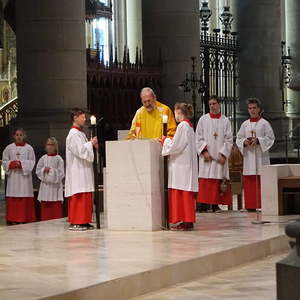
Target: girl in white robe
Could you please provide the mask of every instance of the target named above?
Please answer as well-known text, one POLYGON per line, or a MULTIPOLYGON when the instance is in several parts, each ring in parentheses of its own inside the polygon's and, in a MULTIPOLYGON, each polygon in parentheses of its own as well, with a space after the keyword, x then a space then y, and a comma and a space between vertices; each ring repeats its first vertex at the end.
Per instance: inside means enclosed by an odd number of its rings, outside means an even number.
POLYGON ((8 224, 16 224, 36 221, 35 205, 32 180, 32 173, 35 163, 35 156, 33 148, 25 142, 26 138, 26 132, 22 129, 17 129, 14 134, 14 142, 8 145, 3 152, 2 163, 4 169, 7 177, 6 194, 6 217, 8 224))
POLYGON ((190 104, 180 103, 175 104, 175 119, 180 123, 177 128, 174 139, 166 138, 163 142, 162 156, 169 156, 168 167, 168 187, 169 191, 168 195, 169 207, 169 223, 174 224, 172 229, 179 230, 191 230, 196 219, 195 215, 196 193, 198 191, 197 172, 197 156, 195 142, 195 136, 193 127, 190 121, 193 115, 193 109, 190 104))
POLYGON ((41 219, 42 221, 61 218, 63 217, 63 183, 62 181, 64 177, 64 162, 62 158, 58 153, 58 144, 57 140, 53 137, 47 139, 46 148, 47 154, 43 155, 40 159, 37 164, 36 173, 41 182, 39 190, 38 199, 41 203, 41 219))

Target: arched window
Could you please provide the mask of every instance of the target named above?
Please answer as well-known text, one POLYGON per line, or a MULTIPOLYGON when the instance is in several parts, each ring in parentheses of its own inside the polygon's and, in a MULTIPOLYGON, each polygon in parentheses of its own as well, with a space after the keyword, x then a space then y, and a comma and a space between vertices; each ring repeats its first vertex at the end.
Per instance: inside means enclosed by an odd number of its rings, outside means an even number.
POLYGON ((112 0, 93 0, 91 6, 89 13, 89 17, 87 21, 87 45, 94 49, 99 48, 100 52, 100 60, 103 60, 106 64, 109 60, 109 56, 110 46, 113 42, 112 31, 112 4, 113 6, 112 0))

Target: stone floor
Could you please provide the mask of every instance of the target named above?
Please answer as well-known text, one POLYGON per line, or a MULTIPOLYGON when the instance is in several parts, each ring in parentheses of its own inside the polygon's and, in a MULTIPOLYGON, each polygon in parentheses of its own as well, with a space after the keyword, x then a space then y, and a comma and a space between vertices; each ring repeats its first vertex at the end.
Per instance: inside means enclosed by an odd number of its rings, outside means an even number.
POLYGON ((251 263, 209 276, 185 283, 176 285, 170 288, 163 289, 159 291, 133 298, 131 300, 202 300, 231 300, 235 299, 252 300, 276 300, 276 281, 275 264, 287 255, 287 253, 270 256, 265 259, 251 263))
POLYGON ((195 232, 189 232, 112 232, 104 229, 85 232, 68 232, 65 219, 21 225, 0 228, 0 299, 37 299, 54 296, 48 299, 116 299, 120 300, 135 296, 199 277, 201 273, 205 274, 219 268, 231 266, 266 256, 283 248, 287 249, 287 241, 284 235, 284 227, 286 223, 292 216, 270 218, 274 223, 263 225, 254 225, 250 222, 257 217, 252 213, 227 212, 219 214, 199 214, 195 232))

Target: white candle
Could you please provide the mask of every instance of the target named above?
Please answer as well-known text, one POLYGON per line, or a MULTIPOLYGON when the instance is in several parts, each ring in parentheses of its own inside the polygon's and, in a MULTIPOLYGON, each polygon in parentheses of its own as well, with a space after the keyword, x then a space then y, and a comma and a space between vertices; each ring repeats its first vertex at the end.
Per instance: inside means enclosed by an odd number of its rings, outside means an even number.
POLYGON ((91 125, 96 125, 97 121, 96 117, 95 117, 93 114, 90 118, 91 125))
POLYGON ((167 124, 168 122, 168 115, 164 115, 166 114, 162 115, 163 124, 167 124))

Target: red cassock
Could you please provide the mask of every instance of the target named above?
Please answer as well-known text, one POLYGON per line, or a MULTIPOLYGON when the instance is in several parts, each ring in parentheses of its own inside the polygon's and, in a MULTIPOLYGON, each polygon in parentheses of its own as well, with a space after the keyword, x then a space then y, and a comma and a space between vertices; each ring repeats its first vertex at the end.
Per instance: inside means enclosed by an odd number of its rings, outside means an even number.
POLYGON ((41 221, 44 221, 54 219, 63 218, 63 206, 61 201, 41 201, 41 221))
POLYGON ((78 224, 76 225, 91 223, 92 219, 93 201, 92 196, 93 196, 92 192, 88 192, 84 193, 79 193, 71 196, 68 200, 68 219, 70 224, 78 224))
POLYGON ((248 209, 254 209, 261 208, 261 185, 260 176, 258 175, 256 179, 256 175, 244 175, 243 178, 244 195, 245 203, 245 208, 248 209))
POLYGON ((174 224, 180 222, 190 222, 194 223, 196 221, 195 208, 196 204, 195 197, 195 193, 190 191, 186 191, 175 189, 169 189, 168 191, 169 213, 169 223, 174 224))
POLYGON ((36 220, 35 205, 35 201, 33 197, 6 197, 6 217, 7 221, 12 222, 24 223, 35 222, 36 220))
POLYGON ((202 203, 210 204, 214 204, 231 205, 232 203, 232 196, 231 189, 230 185, 228 186, 227 191, 223 194, 220 193, 220 188, 221 180, 219 179, 215 179, 199 178, 199 189, 197 202, 202 203))

